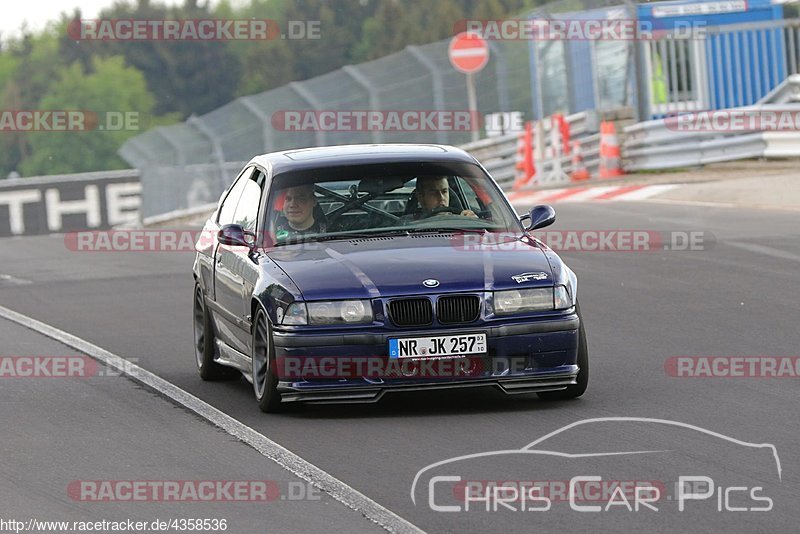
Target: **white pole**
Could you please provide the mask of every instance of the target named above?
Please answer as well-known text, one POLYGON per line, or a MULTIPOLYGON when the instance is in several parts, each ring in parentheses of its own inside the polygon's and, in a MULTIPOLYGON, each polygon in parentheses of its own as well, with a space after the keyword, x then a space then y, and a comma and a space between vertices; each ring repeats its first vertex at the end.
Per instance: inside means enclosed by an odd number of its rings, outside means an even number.
POLYGON ((471 133, 471 138, 473 142, 480 140, 479 122, 477 119, 478 115, 477 106, 475 84, 473 73, 466 73, 466 80, 468 100, 468 107, 470 112, 471 126, 472 126, 471 133))

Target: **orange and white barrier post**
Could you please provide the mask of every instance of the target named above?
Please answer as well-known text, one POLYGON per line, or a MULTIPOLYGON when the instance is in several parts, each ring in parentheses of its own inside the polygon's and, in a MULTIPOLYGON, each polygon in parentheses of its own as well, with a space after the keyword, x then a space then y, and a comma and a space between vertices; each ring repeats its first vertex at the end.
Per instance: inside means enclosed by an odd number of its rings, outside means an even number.
POLYGON ((566 124, 566 137, 569 137, 569 126, 561 114, 555 114, 549 119, 550 127, 550 144, 549 151, 551 162, 551 170, 548 176, 548 181, 553 182, 565 182, 569 180, 569 176, 564 171, 562 165, 562 157, 564 153, 569 151, 563 149, 565 136, 565 129, 564 125, 566 124))
POLYGON ((533 152, 533 134, 532 123, 529 121, 525 123, 525 128, 524 132, 520 134, 517 144, 517 150, 515 167, 516 171, 515 176, 515 181, 512 189, 517 190, 529 184, 535 176, 536 172, 534 163, 533 152))
POLYGON ((621 156, 620 147, 615 128, 614 123, 610 121, 602 121, 600 129, 600 139, 599 154, 600 158, 599 173, 599 178, 611 178, 623 175, 624 172, 621 166, 621 156))
POLYGON ((568 155, 571 151, 571 127, 562 114, 554 114, 553 116, 560 134, 561 139, 562 153, 568 155))
POLYGON ((576 140, 572 144, 572 170, 570 177, 573 182, 587 180, 591 177, 583 157, 580 141, 576 140))

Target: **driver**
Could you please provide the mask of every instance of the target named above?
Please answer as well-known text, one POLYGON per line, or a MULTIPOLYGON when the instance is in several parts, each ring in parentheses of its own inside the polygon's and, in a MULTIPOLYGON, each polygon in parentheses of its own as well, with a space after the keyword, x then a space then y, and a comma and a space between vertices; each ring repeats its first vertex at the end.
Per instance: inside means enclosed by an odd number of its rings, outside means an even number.
POLYGON ((317 201, 314 191, 314 183, 286 188, 283 206, 283 217, 276 223, 275 236, 278 241, 307 234, 325 233, 326 229, 325 221, 316 221, 314 215, 314 210, 317 205, 317 201))
MULTIPOLYGON (((425 176, 417 178, 416 190, 417 200, 423 214, 439 208, 445 208, 449 206, 449 187, 447 177, 443 176, 425 176)), ((463 216, 478 217, 472 210, 466 209, 459 214, 463 216)), ((440 214, 451 214, 451 212, 444 211, 440 214)))

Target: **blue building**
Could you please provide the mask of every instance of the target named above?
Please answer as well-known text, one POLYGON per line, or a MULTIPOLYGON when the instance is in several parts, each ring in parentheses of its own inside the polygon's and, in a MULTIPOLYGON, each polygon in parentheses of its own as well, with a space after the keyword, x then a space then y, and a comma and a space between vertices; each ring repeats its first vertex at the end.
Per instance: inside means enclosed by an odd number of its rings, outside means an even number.
POLYGON ((634 46, 639 46, 641 67, 646 88, 641 93, 649 96, 646 108, 650 118, 683 111, 726 108, 754 104, 790 74, 798 73, 799 20, 784 20, 782 5, 763 0, 679 0, 638 4, 634 10, 625 6, 607 7, 576 12, 552 14, 537 11, 531 17, 567 21, 638 21, 638 27, 644 30, 642 39, 609 38, 576 40, 532 40, 530 46, 534 117, 542 117, 557 111, 572 113, 590 109, 606 110, 624 107, 636 107, 636 79, 634 46))

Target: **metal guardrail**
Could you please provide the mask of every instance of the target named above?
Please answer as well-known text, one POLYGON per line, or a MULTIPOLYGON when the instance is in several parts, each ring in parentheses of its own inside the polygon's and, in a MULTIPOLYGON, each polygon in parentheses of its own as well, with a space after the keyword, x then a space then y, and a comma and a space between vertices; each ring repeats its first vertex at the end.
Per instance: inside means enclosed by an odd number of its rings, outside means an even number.
MULTIPOLYGON (((800 73, 788 77, 770 92, 752 106, 744 106, 731 109, 744 110, 748 109, 777 110, 794 109, 783 104, 800 103, 800 73)), ((657 143, 668 141, 675 132, 667 127, 664 119, 656 119, 635 124, 625 128, 626 145, 631 146, 648 143, 657 143)))
POLYGON ((680 136, 680 142, 664 143, 646 146, 642 148, 634 149, 628 148, 623 150, 624 167, 628 170, 660 170, 673 168, 697 166, 710 163, 760 157, 764 154, 765 146, 762 133, 707 139, 703 140, 696 136, 680 136))
POLYGON ((521 134, 513 133, 490 138, 463 145, 459 147, 468 152, 481 162, 487 170, 504 189, 514 181, 518 138, 521 134))
POLYGON ((763 132, 762 135, 765 145, 764 151, 762 156, 766 158, 793 158, 800 157, 800 135, 796 133, 788 135, 786 132, 763 132))
MULTIPOLYGON (((683 131, 676 128, 675 118, 642 122, 625 128, 625 141, 622 146, 623 166, 628 170, 657 170, 760 157, 800 157, 800 131, 683 131)), ((800 115, 800 75, 793 75, 788 77, 755 105, 720 110, 720 112, 792 112, 800 115)))
POLYGON ((793 74, 787 78, 757 103, 761 104, 777 104, 800 103, 800 74, 793 74))
POLYGON ((673 168, 697 166, 712 163, 762 157, 792 157, 800 155, 800 132, 744 132, 728 135, 717 132, 688 132, 664 131, 651 128, 648 137, 629 138, 622 148, 623 166, 628 171, 649 170, 660 170, 673 168))

